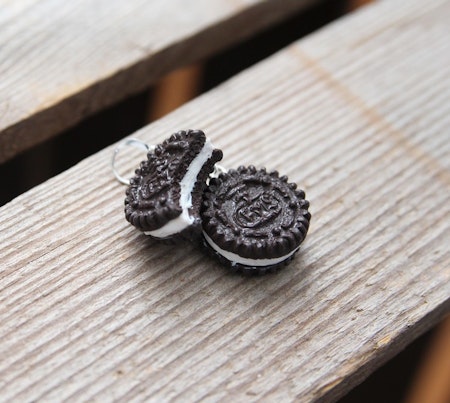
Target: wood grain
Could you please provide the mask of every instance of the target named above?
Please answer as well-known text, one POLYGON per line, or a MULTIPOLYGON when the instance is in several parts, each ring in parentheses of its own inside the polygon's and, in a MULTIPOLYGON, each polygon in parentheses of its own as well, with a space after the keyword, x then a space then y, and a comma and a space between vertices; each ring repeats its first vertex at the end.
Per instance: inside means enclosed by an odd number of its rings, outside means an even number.
POLYGON ((311 4, 314 0, 198 0, 188 4, 182 0, 126 0, 77 0, 66 2, 51 0, 32 0, 17 2, 0 0, 0 163, 22 151, 66 129, 92 113, 146 88, 158 78, 172 70, 198 60, 245 38, 311 4))
MULTIPOLYGON (((124 188, 114 180, 109 166, 111 146, 0 208, 2 227, 0 297, 0 383, 3 401, 257 401, 334 401, 450 311, 449 193, 450 147, 448 132, 450 125, 449 32, 450 2, 442 0, 402 2, 396 1, 377 2, 291 46, 134 134, 152 144, 181 128, 203 128, 225 155, 223 166, 250 164, 279 170, 306 190, 313 216, 310 234, 292 265, 276 275, 248 278, 232 275, 192 246, 171 247, 153 242, 129 226, 122 215, 124 188)), ((131 172, 139 160, 131 153, 122 157, 123 168, 131 172)))

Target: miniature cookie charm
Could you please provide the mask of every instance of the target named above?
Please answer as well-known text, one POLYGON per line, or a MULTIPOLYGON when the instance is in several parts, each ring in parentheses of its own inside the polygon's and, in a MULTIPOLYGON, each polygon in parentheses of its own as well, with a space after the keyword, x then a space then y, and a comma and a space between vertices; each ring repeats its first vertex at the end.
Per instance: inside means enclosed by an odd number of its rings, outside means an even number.
POLYGON ((203 132, 199 130, 178 131, 148 154, 148 159, 142 163, 135 173, 126 192, 125 207, 125 216, 130 223, 147 235, 159 239, 167 239, 191 238, 201 234, 200 208, 202 200, 202 196, 209 174, 213 171, 215 163, 222 159, 222 151, 214 148, 203 132))
POLYGON ((257 170, 252 166, 229 171, 210 181, 209 188, 205 189, 201 213, 203 229, 203 245, 216 257, 235 271, 247 273, 263 273, 276 270, 290 262, 299 248, 307 233, 311 216, 308 210, 309 205, 302 190, 296 190, 296 184, 288 182, 285 176, 279 177, 278 172, 267 173, 265 169, 257 170))

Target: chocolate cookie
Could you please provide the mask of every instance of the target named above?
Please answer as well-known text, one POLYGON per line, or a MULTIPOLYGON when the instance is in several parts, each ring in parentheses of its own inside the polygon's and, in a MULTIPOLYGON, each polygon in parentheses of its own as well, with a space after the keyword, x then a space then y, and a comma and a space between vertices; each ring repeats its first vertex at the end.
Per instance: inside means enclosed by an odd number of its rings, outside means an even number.
POLYGON ((135 176, 130 180, 130 184, 126 192, 125 205, 125 216, 130 223, 147 235, 159 239, 176 239, 184 237, 191 238, 201 233, 201 223, 199 213, 203 192, 209 174, 213 171, 215 163, 222 159, 222 151, 214 148, 203 132, 199 130, 178 131, 148 154, 148 159, 142 162, 139 169, 135 170, 135 176))
POLYGON ((289 183, 286 176, 280 177, 277 171, 268 173, 265 169, 257 170, 252 166, 240 168, 221 174, 217 179, 212 179, 204 194, 201 212, 203 231, 203 244, 214 256, 234 270, 246 273, 262 273, 276 270, 291 261, 305 237, 308 230, 311 215, 308 211, 309 204, 302 190, 296 190, 296 184, 289 183))

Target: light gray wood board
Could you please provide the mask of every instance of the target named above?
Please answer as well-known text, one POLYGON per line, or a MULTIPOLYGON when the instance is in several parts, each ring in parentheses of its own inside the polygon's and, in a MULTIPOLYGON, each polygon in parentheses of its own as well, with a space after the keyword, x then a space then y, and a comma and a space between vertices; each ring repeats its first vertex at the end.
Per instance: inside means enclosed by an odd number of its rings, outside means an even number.
POLYGON ((188 3, 183 0, 94 0, 59 1, 55 0, 32 0, 17 2, 2 0, 0 6, 0 161, 1 162, 73 125, 89 115, 147 87, 164 73, 202 58, 241 40, 268 26, 286 18, 310 4, 314 0, 198 0, 188 3))
MULTIPOLYGON (((2 225, 0 299, 0 384, 3 401, 102 401, 116 399, 124 401, 218 401, 288 401, 335 400, 440 319, 450 310, 449 225, 449 159, 450 81, 446 71, 450 61, 447 41, 450 6, 448 1, 432 0, 424 8, 421 0, 381 2, 332 25, 250 69, 135 134, 149 143, 159 142, 172 132, 187 127, 204 129, 225 154, 223 165, 230 167, 252 164, 279 170, 306 190, 313 216, 309 236, 292 264, 276 275, 246 279, 231 274, 190 245, 171 247, 152 242, 128 224, 122 215, 124 188, 113 179, 109 164, 112 148, 105 149, 64 173, 35 188, 0 209, 2 225)), ((121 156, 121 169, 132 171, 140 157, 131 152, 121 156)))

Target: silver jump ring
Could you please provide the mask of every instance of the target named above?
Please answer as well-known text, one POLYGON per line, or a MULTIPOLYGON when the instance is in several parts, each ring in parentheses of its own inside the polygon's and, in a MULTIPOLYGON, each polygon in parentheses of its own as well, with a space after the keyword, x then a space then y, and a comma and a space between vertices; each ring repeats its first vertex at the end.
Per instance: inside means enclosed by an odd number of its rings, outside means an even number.
POLYGON ((134 138, 127 138, 120 142, 119 144, 114 150, 111 162, 111 164, 114 175, 119 182, 125 185, 130 185, 130 180, 120 175, 117 171, 116 166, 115 168, 116 157, 121 150, 126 147, 130 146, 149 152, 154 152, 156 146, 152 145, 148 145, 142 141, 138 139, 134 138))
POLYGON ((214 170, 213 171, 210 175, 211 178, 217 178, 220 174, 229 172, 228 171, 228 169, 224 167, 223 166, 216 163, 214 166, 214 170))
POLYGON ((216 163, 214 166, 214 170, 213 171, 209 176, 206 181, 207 186, 209 186, 210 180, 214 178, 218 178, 222 173, 227 173, 228 171, 226 168, 216 163))

